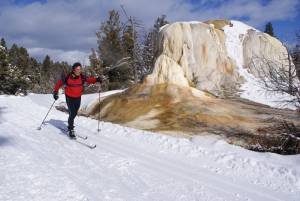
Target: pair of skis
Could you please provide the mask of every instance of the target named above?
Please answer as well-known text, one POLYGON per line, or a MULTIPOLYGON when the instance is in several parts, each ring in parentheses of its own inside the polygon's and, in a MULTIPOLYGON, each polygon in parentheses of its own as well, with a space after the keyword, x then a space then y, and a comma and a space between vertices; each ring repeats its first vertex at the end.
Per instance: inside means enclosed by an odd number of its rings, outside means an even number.
MULTIPOLYGON (((78 143, 88 148, 92 149, 96 148, 96 144, 94 144, 86 142, 86 141, 88 138, 89 137, 84 135, 78 134, 75 132, 75 136, 77 137, 71 138, 69 139, 73 140, 78 143)), ((64 133, 68 134, 68 130, 65 128, 60 128, 64 133)))

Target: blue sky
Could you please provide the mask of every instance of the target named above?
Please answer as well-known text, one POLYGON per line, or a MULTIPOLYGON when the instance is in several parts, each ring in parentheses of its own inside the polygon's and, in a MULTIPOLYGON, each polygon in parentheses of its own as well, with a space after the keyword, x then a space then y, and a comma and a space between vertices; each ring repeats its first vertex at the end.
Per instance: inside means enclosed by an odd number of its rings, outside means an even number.
MULTIPOLYGON (((289 16, 291 17, 276 18, 276 15, 268 21, 272 22, 275 34, 280 40, 285 41, 289 43, 293 43, 296 41, 295 36, 295 34, 296 30, 300 30, 300 1, 293 1, 297 3, 296 4, 294 11, 294 15, 289 16)), ((187 0, 190 2, 194 5, 195 5, 195 10, 197 10, 197 8, 203 7, 203 6, 208 9, 216 8, 220 6, 220 4, 232 3, 234 1, 228 0, 209 0, 205 1, 197 0, 187 0), (200 3, 204 1, 204 5, 200 3)), ((255 24, 256 23, 252 24, 256 28, 262 31, 264 31, 265 27, 265 23, 261 23, 255 24)), ((267 0, 259 0, 261 1, 256 1, 258 2, 263 6, 267 6, 271 3, 277 1, 267 0)), ((246 16, 238 17, 232 17, 231 19, 241 20, 242 21, 249 19, 249 15, 244 15, 246 16)), ((283 0, 280 2, 288 2, 290 1, 283 0)), ((251 0, 248 1, 251 2, 251 0)))
POLYGON ((11 0, 12 4, 17 5, 26 5, 36 2, 45 3, 48 1, 46 0, 12 0, 12 2, 11 0))
POLYGON ((99 29, 100 23, 107 18, 107 14, 109 10, 114 9, 119 10, 123 19, 124 17, 119 5, 123 4, 130 15, 134 16, 144 24, 146 30, 152 26, 156 18, 162 14, 166 14, 169 21, 204 21, 210 19, 233 19, 240 20, 262 31, 266 23, 270 21, 272 22, 275 33, 279 39, 291 45, 295 43, 295 32, 300 29, 300 0, 150 0, 46 0, 0 0, 0 37, 4 37, 9 45, 16 43, 25 47, 29 50, 30 54, 38 58, 43 58, 47 53, 55 60, 66 60, 71 63, 77 60, 83 61, 87 60, 91 48, 97 47, 95 32, 99 29))

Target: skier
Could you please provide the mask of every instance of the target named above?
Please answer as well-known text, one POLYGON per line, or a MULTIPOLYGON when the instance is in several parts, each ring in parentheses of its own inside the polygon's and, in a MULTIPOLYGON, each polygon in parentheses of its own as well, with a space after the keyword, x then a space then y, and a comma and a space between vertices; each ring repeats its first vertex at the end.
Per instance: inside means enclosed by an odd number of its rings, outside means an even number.
POLYGON ((61 77, 61 79, 59 79, 55 85, 53 92, 53 97, 56 101, 59 98, 58 93, 59 89, 64 85, 65 89, 65 93, 66 101, 68 108, 69 112, 68 123, 68 127, 69 137, 72 139, 76 138, 74 130, 74 120, 80 107, 81 100, 81 96, 84 89, 83 85, 84 85, 85 82, 89 84, 93 84, 97 82, 98 82, 102 83, 102 79, 99 77, 96 78, 91 76, 90 77, 86 77, 81 71, 82 65, 78 62, 77 62, 72 65, 72 71, 68 74, 67 75, 63 73, 61 77))

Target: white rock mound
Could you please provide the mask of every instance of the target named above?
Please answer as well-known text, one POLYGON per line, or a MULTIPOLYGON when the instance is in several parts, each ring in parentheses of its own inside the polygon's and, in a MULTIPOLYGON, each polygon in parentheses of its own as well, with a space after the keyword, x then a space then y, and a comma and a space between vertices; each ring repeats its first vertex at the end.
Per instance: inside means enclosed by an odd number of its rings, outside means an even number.
POLYGON ((271 59, 275 62, 287 62, 282 58, 287 55, 287 50, 279 40, 238 21, 218 20, 212 20, 205 22, 178 22, 165 26, 161 30, 159 40, 159 55, 155 63, 153 73, 145 78, 145 83, 150 85, 161 84, 175 84, 181 86, 189 86, 216 94, 221 95, 225 93, 234 93, 249 77, 248 73, 256 75, 250 70, 253 56, 271 59), (249 70, 245 73, 240 69, 247 69, 249 70))

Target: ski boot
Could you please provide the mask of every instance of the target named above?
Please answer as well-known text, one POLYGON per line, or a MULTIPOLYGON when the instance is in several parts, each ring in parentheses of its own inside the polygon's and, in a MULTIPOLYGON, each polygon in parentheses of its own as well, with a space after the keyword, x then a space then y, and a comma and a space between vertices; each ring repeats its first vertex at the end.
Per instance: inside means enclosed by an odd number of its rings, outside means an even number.
POLYGON ((76 139, 75 130, 73 129, 69 129, 69 137, 72 139, 76 139))

